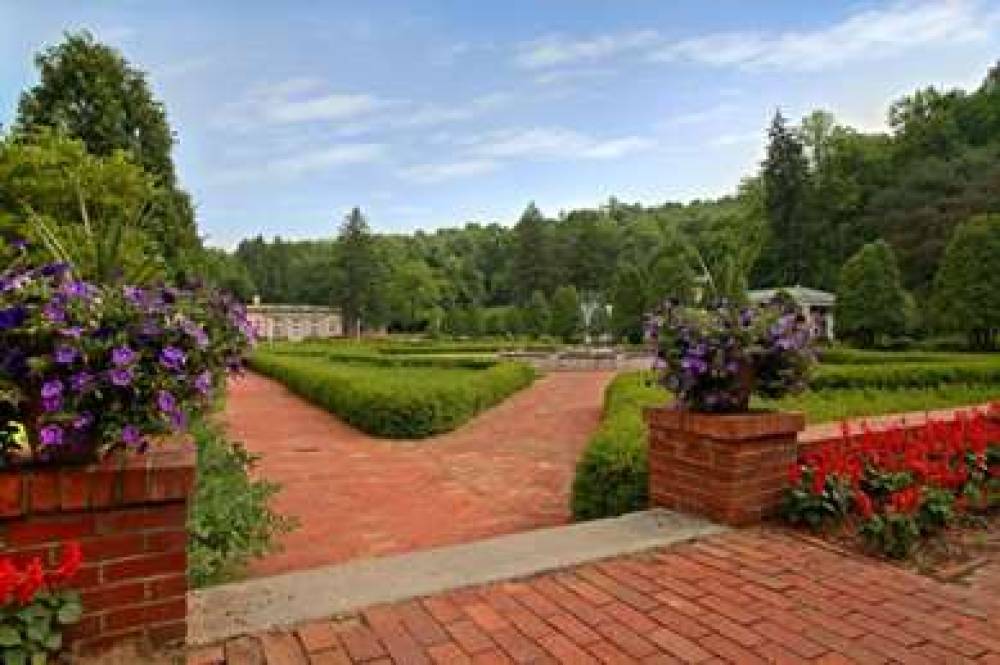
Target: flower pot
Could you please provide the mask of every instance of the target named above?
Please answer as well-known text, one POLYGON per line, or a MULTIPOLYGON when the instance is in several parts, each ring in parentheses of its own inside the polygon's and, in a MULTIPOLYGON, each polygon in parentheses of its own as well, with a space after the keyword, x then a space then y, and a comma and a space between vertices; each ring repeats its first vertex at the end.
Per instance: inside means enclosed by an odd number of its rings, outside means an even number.
POLYGON ((730 525, 743 525, 757 523, 777 510, 787 480, 787 468, 796 460, 797 450, 796 436, 806 426, 802 413, 760 412, 720 414, 700 413, 667 408, 645 409, 644 417, 648 427, 649 463, 649 492, 651 505, 699 515, 730 525))

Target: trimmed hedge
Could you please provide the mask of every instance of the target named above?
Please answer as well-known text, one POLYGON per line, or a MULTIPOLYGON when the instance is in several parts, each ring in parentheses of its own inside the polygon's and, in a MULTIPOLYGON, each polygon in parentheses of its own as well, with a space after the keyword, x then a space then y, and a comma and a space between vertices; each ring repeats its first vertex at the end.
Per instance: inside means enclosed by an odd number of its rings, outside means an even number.
POLYGON ((820 365, 810 382, 810 387, 814 390, 875 388, 895 389, 931 387, 948 384, 962 384, 969 385, 1000 384, 1000 356, 995 359, 942 362, 911 362, 841 365, 820 365))
POLYGON ((327 359, 258 351, 250 359, 251 368, 283 383, 295 393, 337 415, 347 422, 372 435, 393 438, 423 438, 454 429, 478 413, 530 384, 536 378, 532 367, 518 363, 498 363, 486 369, 452 369, 399 366, 384 367, 366 363, 333 363, 327 359))
POLYGON ((901 352, 865 350, 842 347, 835 347, 821 350, 819 356, 823 365, 856 365, 918 363, 965 363, 974 361, 1000 363, 1000 354, 974 353, 947 353, 931 351, 905 351, 901 352))
POLYGON ((450 355, 446 356, 426 355, 384 355, 369 347, 359 346, 353 348, 305 344, 283 344, 266 347, 261 351, 280 355, 319 359, 337 363, 363 364, 380 367, 412 367, 466 369, 486 369, 494 366, 500 363, 498 358, 470 355, 450 355))
POLYGON ((605 392, 604 413, 600 427, 590 440, 578 464, 572 489, 571 508, 575 519, 583 520, 615 516, 643 509, 648 505, 648 463, 645 437, 646 429, 641 416, 643 406, 663 405, 670 398, 665 391, 648 383, 651 376, 648 372, 632 372, 619 375, 609 384, 605 392))

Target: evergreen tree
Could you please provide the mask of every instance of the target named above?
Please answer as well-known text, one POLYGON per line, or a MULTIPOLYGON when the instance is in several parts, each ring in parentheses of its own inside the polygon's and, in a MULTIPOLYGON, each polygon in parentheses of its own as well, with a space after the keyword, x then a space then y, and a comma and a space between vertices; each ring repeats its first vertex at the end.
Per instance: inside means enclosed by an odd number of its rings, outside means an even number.
POLYGON ((808 190, 808 166, 803 144, 794 131, 787 126, 785 118, 777 111, 768 132, 769 140, 766 157, 762 166, 762 178, 764 190, 763 206, 769 227, 769 246, 765 266, 766 274, 761 276, 761 280, 776 285, 793 285, 809 282, 807 258, 809 249, 805 203, 808 190))
POLYGON ((347 331, 353 331, 380 323, 378 319, 382 311, 381 274, 375 242, 365 218, 356 206, 346 217, 340 228, 336 246, 337 254, 337 284, 335 292, 335 302, 340 306, 347 331))
POLYGON ((550 325, 551 315, 548 303, 542 291, 536 290, 532 294, 523 312, 523 327, 526 333, 532 336, 537 337, 544 335, 548 332, 550 325))
POLYGON ((985 214, 973 218, 957 228, 947 248, 935 281, 934 304, 935 319, 939 327, 946 330, 959 331, 967 335, 971 346, 978 349, 995 349, 1000 328, 1000 214, 985 214))
POLYGON ((515 228, 514 264, 513 269, 515 285, 519 292, 522 302, 526 302, 535 291, 547 292, 552 286, 553 248, 547 223, 534 203, 530 203, 525 210, 515 228))
POLYGON ((884 336, 900 334, 905 331, 907 320, 907 295, 902 286, 895 256, 890 245, 884 241, 880 240, 865 245, 845 263, 841 271, 836 304, 836 327, 839 335, 854 340, 865 346, 873 346, 884 336))
POLYGON ((552 298, 550 331, 552 335, 565 341, 571 341, 577 339, 583 326, 580 300, 576 289, 572 286, 560 286, 555 292, 552 298))
POLYGON ((616 274, 612 295, 612 306, 611 327, 616 338, 625 338, 631 343, 640 343, 643 338, 643 329, 644 319, 649 303, 646 297, 647 288, 642 273, 634 265, 623 265, 616 274))

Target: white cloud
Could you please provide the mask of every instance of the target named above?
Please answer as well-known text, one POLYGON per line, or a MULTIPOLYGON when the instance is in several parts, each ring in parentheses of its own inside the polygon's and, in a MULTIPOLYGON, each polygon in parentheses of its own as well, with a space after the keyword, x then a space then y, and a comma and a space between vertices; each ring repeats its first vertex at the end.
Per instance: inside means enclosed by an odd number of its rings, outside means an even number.
POLYGON ((586 39, 571 39, 561 35, 550 35, 537 40, 519 45, 515 59, 518 66, 528 69, 540 69, 606 59, 612 56, 650 46, 658 41, 658 34, 650 29, 624 33, 600 35, 586 39))
POLYGON ((292 154, 263 161, 256 166, 222 170, 212 179, 219 184, 245 183, 266 179, 293 179, 307 173, 332 169, 347 165, 377 162, 385 156, 386 146, 376 143, 360 143, 356 144, 340 144, 292 154))
POLYGON ((405 179, 421 183, 434 183, 488 173, 496 170, 500 166, 495 160, 485 159, 469 159, 450 162, 418 164, 407 167, 399 171, 399 175, 405 179))
POLYGON ((473 153, 484 157, 498 159, 523 158, 611 159, 619 158, 625 155, 649 148, 653 145, 653 141, 635 135, 601 140, 570 129, 540 127, 525 129, 503 130, 476 137, 467 142, 473 153))
POLYGON ((308 77, 297 77, 272 84, 255 86, 241 100, 224 106, 217 117, 216 124, 237 129, 249 129, 264 125, 288 125, 310 122, 341 122, 355 120, 392 105, 391 101, 366 93, 335 92, 328 90, 325 83, 319 79, 308 77))
POLYGON ((984 11, 981 3, 974 0, 936 0, 921 2, 899 2, 884 8, 858 11, 839 22, 824 28, 769 34, 749 32, 726 32, 712 33, 664 45, 652 52, 649 57, 658 61, 687 61, 714 66, 736 66, 752 70, 769 69, 810 71, 831 67, 858 60, 869 62, 875 59, 925 47, 974 42, 986 38, 996 23, 996 17, 984 11))
POLYGON ((498 92, 475 97, 467 102, 449 106, 433 105, 425 105, 410 112, 400 113, 390 120, 390 124, 400 127, 422 127, 469 120, 477 117, 487 112, 501 107, 510 102, 513 97, 509 93, 498 92))
POLYGON ((758 143, 762 144, 765 140, 764 134, 761 129, 742 132, 726 133, 715 136, 709 143, 713 147, 727 147, 737 145, 753 143, 758 143))

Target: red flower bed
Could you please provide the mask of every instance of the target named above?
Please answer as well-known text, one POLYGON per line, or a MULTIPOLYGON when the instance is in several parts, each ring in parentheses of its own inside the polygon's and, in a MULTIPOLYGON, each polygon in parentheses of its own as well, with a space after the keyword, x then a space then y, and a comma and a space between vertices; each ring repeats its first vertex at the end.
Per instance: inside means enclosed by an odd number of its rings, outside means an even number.
POLYGON ((920 540, 933 535, 953 523, 958 516, 975 511, 986 511, 1000 504, 1000 404, 994 404, 989 412, 975 411, 959 414, 952 422, 929 421, 919 428, 903 424, 877 431, 864 426, 857 432, 843 424, 841 440, 803 455, 789 470, 790 487, 785 497, 784 516, 793 523, 804 523, 815 529, 846 525, 854 527, 869 547, 899 559, 909 555, 920 540))

